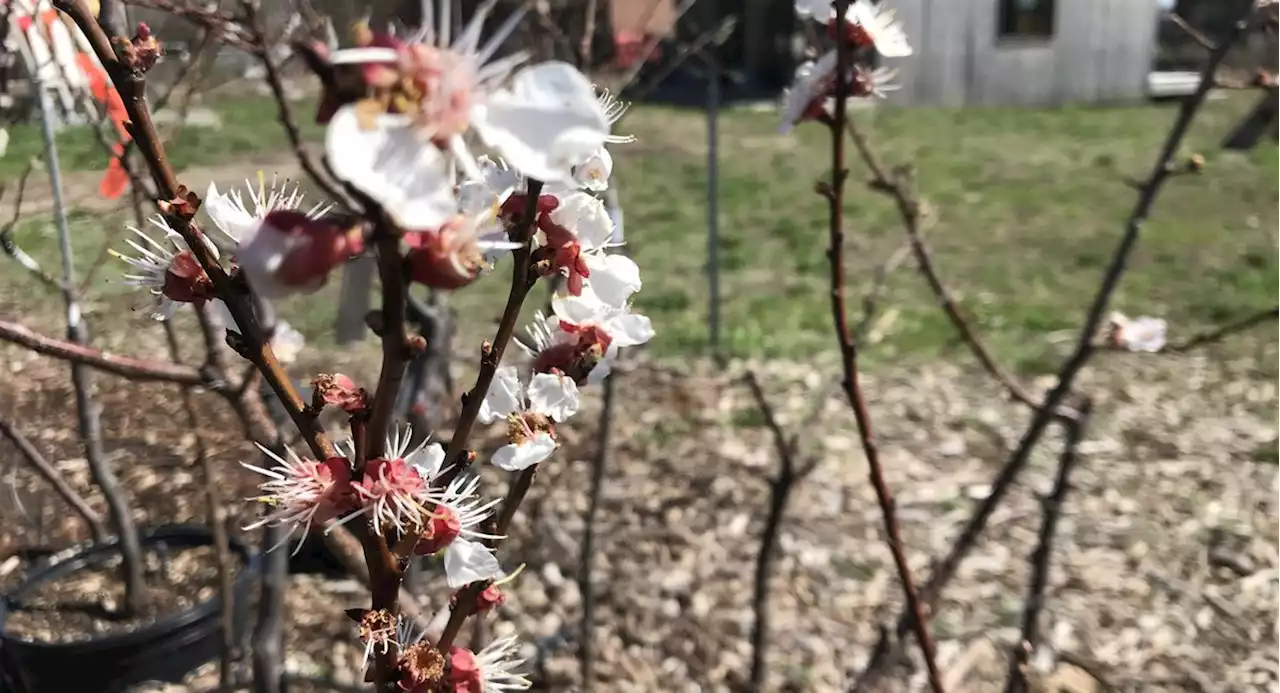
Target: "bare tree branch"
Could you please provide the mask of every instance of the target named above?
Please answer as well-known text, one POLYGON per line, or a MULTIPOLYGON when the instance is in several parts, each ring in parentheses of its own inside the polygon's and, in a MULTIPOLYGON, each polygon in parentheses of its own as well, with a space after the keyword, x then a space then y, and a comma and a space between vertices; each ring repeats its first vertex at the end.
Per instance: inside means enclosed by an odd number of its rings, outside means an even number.
POLYGON ((101 543, 106 540, 108 533, 102 519, 66 481, 53 465, 47 461, 28 439, 6 420, 0 418, 0 435, 7 439, 15 446, 22 457, 35 471, 51 485, 54 489, 82 519, 87 527, 95 543, 101 543))
POLYGON ((178 364, 148 361, 114 354, 71 342, 43 336, 17 323, 0 320, 0 340, 14 343, 41 354, 76 363, 80 363, 101 371, 113 374, 132 380, 168 382, 188 386, 205 386, 216 387, 216 383, 207 379, 196 369, 178 364))
MULTIPOLYGON (((1140 236, 1141 229, 1164 184, 1176 169, 1174 162, 1181 143, 1212 87, 1212 77, 1231 46, 1246 28, 1251 2, 1242 2, 1238 18, 1225 40, 1217 46, 1202 71, 1196 92, 1184 101, 1149 175, 1141 186, 1137 199, 1094 298, 1089 307, 1074 350, 1059 370, 1056 384, 1034 415, 1017 447, 993 480, 990 493, 977 506, 946 556, 936 563, 922 592, 925 603, 933 604, 983 532, 991 516, 1022 471, 1043 434, 1072 389, 1075 379, 1096 351, 1093 339, 1105 317, 1112 296, 1117 288, 1140 236)), ((889 663, 898 657, 899 644, 881 646, 852 688, 857 691, 870 690, 889 663)), ((913 628, 919 617, 912 609, 900 614, 895 630, 898 640, 913 628)))
MULTIPOLYGON (((850 402, 857 424, 859 436, 868 465, 869 474, 883 517, 886 543, 892 555, 908 609, 913 616, 911 623, 927 669, 930 686, 935 693, 945 693, 941 675, 936 663, 934 642, 929 629, 927 608, 917 592, 899 529, 894 498, 887 484, 871 424, 869 409, 859 380, 858 347, 850 331, 845 303, 844 232, 844 191, 848 172, 845 153, 845 132, 850 84, 844 77, 850 73, 852 47, 849 41, 837 41, 834 102, 834 112, 831 124, 831 180, 823 192, 829 204, 829 248, 831 308, 844 371, 843 388, 850 402)), ((838 0, 834 4, 835 17, 844 17, 849 7, 849 0, 838 0)))
POLYGON ((1080 417, 1062 422, 1065 433, 1064 447, 1060 457, 1054 487, 1049 495, 1042 499, 1043 518, 1036 547, 1031 557, 1032 569, 1023 614, 1021 637, 1011 656, 1005 693, 1022 693, 1027 690, 1026 667, 1040 640, 1040 614, 1046 600, 1046 592, 1057 527, 1070 487, 1070 476, 1079 459, 1079 445, 1085 435, 1092 408, 1092 400, 1086 398, 1076 409, 1080 417))

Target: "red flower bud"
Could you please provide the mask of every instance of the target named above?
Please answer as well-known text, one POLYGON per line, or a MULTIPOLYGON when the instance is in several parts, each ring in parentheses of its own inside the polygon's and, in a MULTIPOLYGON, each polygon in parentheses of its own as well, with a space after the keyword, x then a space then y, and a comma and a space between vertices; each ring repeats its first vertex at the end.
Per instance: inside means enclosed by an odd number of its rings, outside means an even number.
POLYGON ((461 529, 460 519, 449 508, 442 506, 437 507, 421 532, 417 543, 414 548, 414 554, 422 556, 433 555, 446 547, 459 536, 461 529))
POLYGON ((183 250, 175 255, 167 268, 162 293, 167 298, 175 302, 193 303, 199 306, 209 299, 214 297, 212 281, 189 250, 183 250))
POLYGON ((500 606, 505 602, 505 595, 503 595, 497 585, 491 584, 477 595, 474 610, 476 614, 482 614, 495 607, 500 606))

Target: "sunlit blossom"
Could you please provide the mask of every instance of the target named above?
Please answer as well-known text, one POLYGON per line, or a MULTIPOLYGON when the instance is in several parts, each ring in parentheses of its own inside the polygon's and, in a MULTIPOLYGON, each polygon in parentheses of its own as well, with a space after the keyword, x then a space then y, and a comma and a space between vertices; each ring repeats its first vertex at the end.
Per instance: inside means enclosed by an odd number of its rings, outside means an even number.
POLYGON ((290 449, 286 449, 284 458, 259 445, 263 454, 276 464, 268 468, 241 462, 242 466, 268 478, 260 486, 264 494, 250 499, 273 508, 262 519, 245 527, 250 530, 269 524, 288 528, 284 542, 299 529, 303 530, 296 552, 313 524, 324 524, 337 519, 354 507, 353 502, 349 463, 346 458, 336 457, 321 462, 300 457, 290 449))

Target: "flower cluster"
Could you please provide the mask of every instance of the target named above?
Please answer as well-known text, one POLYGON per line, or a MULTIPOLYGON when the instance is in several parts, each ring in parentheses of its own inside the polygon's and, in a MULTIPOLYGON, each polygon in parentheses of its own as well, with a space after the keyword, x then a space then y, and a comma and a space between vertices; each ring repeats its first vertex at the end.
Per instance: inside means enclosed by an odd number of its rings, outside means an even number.
MULTIPOLYGON (((320 462, 300 458, 290 450, 284 458, 265 448, 261 451, 277 464, 272 469, 243 465, 269 478, 262 485, 265 494, 254 499, 273 508, 264 518, 245 529, 252 529, 269 523, 289 527, 289 536, 303 529, 303 538, 314 523, 332 527, 361 518, 367 519, 375 532, 409 539, 413 555, 443 554, 448 585, 455 589, 477 582, 490 583, 477 595, 476 612, 482 612, 504 602, 498 586, 512 577, 490 582, 503 576, 495 555, 481 540, 496 538, 477 529, 490 515, 496 501, 484 501, 476 494, 479 478, 459 479, 439 486, 445 453, 438 444, 424 443, 410 450, 411 430, 405 428, 386 442, 387 456, 368 461, 361 479, 353 478, 351 463, 356 454, 353 440, 343 445, 345 455, 320 462)), ((479 652, 452 646, 446 659, 420 633, 415 636, 406 621, 399 622, 382 610, 353 610, 367 661, 375 653, 387 654, 393 646, 398 648, 398 674, 403 691, 498 691, 527 689, 528 681, 512 671, 523 661, 512 658, 516 638, 501 638, 479 652)))
POLYGON ((360 624, 360 639, 364 645, 366 662, 374 652, 387 653, 392 646, 397 649, 396 683, 399 689, 408 693, 497 693, 530 689, 532 682, 515 671, 525 660, 517 654, 518 641, 513 635, 497 638, 478 652, 467 648, 452 646, 443 654, 426 637, 426 631, 417 631, 410 622, 402 618, 397 620, 385 611, 352 610, 349 615, 360 624))
MULTIPOLYGON (((783 95, 781 131, 786 134, 799 122, 810 121, 829 122, 833 95, 838 81, 843 80, 849 96, 883 98, 885 93, 897 89, 890 83, 897 73, 891 68, 870 68, 855 60, 846 75, 837 75, 837 53, 833 48, 815 61, 808 61, 798 67, 791 87, 783 95)), ((873 50, 884 58, 899 58, 911 55, 912 51, 901 25, 896 19, 893 10, 869 0, 857 0, 851 3, 843 16, 838 16, 829 0, 795 0, 796 12, 800 17, 824 22, 832 40, 847 42, 857 49, 873 50)))
MULTIPOLYGON (((474 416, 479 423, 505 425, 505 440, 487 459, 499 470, 531 475, 559 446, 557 429, 581 408, 581 389, 606 377, 622 348, 644 344, 654 336, 649 320, 630 307, 642 284, 638 265, 621 252, 621 231, 600 196, 609 186, 615 159, 606 147, 634 140, 611 132, 627 107, 565 62, 532 63, 524 52, 498 57, 499 48, 523 13, 520 9, 482 42, 481 29, 497 0, 483 3, 462 33, 450 37, 448 16, 433 17, 434 2, 425 2, 424 28, 404 37, 357 27, 352 48, 312 48, 305 56, 326 87, 316 119, 326 125, 325 152, 329 170, 345 188, 347 209, 305 204, 296 184, 259 178, 245 190, 208 188, 203 200, 185 190, 151 222, 162 239, 137 230, 124 261, 132 268, 125 280, 147 292, 155 318, 167 319, 182 302, 206 307, 230 329, 234 290, 269 301, 318 290, 340 264, 365 253, 396 253, 406 281, 452 291, 475 282, 506 254, 515 257, 519 277, 556 283, 549 315, 537 314, 512 363, 485 363, 492 378, 474 416), (187 243, 205 245, 193 254, 187 243)), ((397 427, 381 447, 364 436, 377 398, 340 373, 316 376, 305 415, 340 409, 349 419, 353 437, 325 460, 306 459, 289 450, 263 450, 265 464, 244 466, 265 477, 255 501, 269 508, 251 527, 280 526, 301 542, 311 531, 360 522, 360 535, 403 565, 417 556, 439 556, 455 602, 466 597, 468 613, 482 613, 503 604, 506 575, 494 552, 501 530, 494 516, 498 501, 480 494, 481 476, 467 467, 476 455, 468 450, 448 460, 445 448, 397 427)), ((493 692, 528 688, 530 682, 515 673, 515 638, 503 638, 478 651, 455 647, 436 648, 409 633, 385 610, 353 610, 367 659, 396 662, 397 683, 405 691, 493 692)), ((301 335, 278 323, 276 349, 297 354, 301 335)))

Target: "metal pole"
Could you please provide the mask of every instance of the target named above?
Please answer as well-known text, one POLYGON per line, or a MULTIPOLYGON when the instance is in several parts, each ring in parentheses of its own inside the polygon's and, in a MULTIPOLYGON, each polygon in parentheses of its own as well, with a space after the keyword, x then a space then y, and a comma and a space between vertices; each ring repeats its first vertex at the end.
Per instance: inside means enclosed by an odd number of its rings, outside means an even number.
POLYGON ((720 103, 720 80, 718 44, 708 51, 707 122, 707 265, 709 300, 709 341, 712 354, 718 356, 720 352, 720 298, 718 252, 718 119, 720 103))

